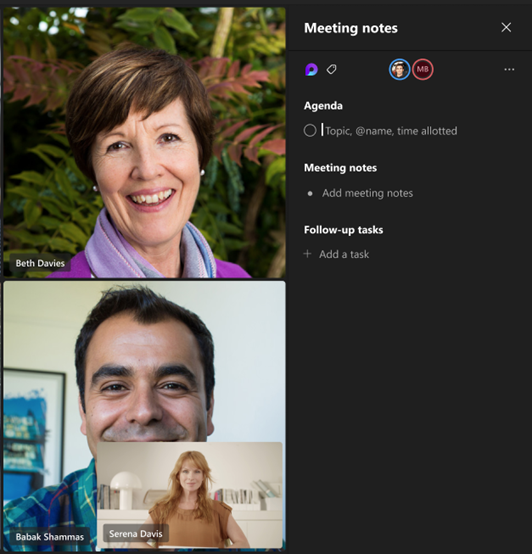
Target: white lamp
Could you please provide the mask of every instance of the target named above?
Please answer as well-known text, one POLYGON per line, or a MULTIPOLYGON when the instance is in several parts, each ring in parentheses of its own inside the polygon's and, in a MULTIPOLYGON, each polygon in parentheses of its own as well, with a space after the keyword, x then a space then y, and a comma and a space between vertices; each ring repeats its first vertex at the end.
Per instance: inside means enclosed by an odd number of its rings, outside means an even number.
POLYGON ((131 510, 133 503, 133 489, 142 489, 142 483, 138 476, 131 472, 124 471, 117 474, 112 478, 110 486, 112 489, 120 491, 120 510, 131 510))

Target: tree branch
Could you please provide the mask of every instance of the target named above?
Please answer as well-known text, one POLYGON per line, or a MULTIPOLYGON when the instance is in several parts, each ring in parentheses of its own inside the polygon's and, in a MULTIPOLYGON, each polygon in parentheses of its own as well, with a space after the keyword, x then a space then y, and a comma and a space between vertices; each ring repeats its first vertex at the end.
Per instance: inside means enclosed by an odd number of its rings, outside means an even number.
POLYGON ((271 263, 266 278, 282 278, 285 272, 286 258, 286 231, 283 229, 278 235, 278 239, 281 243, 271 263))
POLYGON ((220 8, 218 24, 217 25, 213 39, 210 55, 215 58, 219 58, 223 57, 226 43, 231 27, 232 19, 234 8, 220 8))

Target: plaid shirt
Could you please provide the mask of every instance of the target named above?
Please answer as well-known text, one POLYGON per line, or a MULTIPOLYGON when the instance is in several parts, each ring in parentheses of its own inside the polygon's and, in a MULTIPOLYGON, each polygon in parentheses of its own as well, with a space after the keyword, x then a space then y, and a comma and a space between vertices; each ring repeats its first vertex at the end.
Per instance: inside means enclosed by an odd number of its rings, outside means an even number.
POLYGON ((10 502, 4 507, 4 549, 10 551, 33 551, 38 550, 51 551, 72 550, 72 546, 55 545, 51 543, 40 547, 10 544, 10 530, 14 528, 27 527, 43 527, 52 529, 58 527, 88 527, 90 531, 90 546, 76 545, 76 551, 91 551, 96 549, 96 528, 97 485, 94 458, 86 470, 79 470, 68 475, 60 485, 41 488, 29 496, 20 498, 10 502))

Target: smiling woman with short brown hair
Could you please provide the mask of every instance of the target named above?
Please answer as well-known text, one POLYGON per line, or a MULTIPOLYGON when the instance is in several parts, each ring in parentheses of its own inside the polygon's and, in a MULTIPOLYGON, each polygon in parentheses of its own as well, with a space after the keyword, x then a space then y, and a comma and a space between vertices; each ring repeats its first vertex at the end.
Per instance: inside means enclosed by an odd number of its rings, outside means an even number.
POLYGON ((195 203, 204 169, 212 154, 214 120, 205 88, 196 74, 181 57, 159 50, 150 50, 134 45, 127 45, 97 59, 83 71, 75 83, 67 104, 66 131, 77 165, 94 183, 94 192, 101 194, 105 207, 99 215, 94 232, 85 249, 71 260, 71 271, 53 273, 51 277, 147 278, 168 277, 207 278, 250 277, 240 266, 215 259, 207 242, 200 232, 188 221, 195 203))

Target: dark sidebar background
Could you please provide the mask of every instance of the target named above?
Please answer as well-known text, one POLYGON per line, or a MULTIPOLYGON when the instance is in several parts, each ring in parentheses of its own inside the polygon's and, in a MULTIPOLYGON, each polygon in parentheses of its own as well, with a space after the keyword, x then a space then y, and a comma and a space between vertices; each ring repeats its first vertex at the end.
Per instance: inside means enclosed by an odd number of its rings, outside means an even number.
POLYGON ((532 6, 372 6, 291 8, 289 13, 288 188, 289 469, 291 478, 288 545, 295 551, 383 553, 399 548, 415 552, 513 550, 528 544, 524 484, 528 480, 529 388, 530 227, 531 68, 532 6), (402 137, 320 137, 321 124, 335 128, 396 128, 458 127, 458 136, 402 137), (304 35, 304 22, 399 25, 397 35, 304 35), (431 80, 396 82, 389 76, 388 67, 395 58, 429 58, 436 69, 431 80), (412 198, 354 198, 322 196, 325 190, 368 190, 412 191, 412 198), (307 164, 376 164, 378 172, 347 174, 305 172, 307 164), (383 235, 305 235, 305 227, 383 227, 383 235), (342 102, 343 111, 305 111, 304 102, 342 102), (370 259, 341 259, 342 252, 369 250, 370 259), (305 65, 316 63, 320 70, 315 77, 305 77, 305 65), (502 22, 512 21, 512 36, 501 35, 502 22), (314 123, 318 135, 306 138, 303 128, 314 123), (324 71, 331 63, 338 66, 333 76, 324 71), (319 258, 338 250, 340 259, 319 258))

